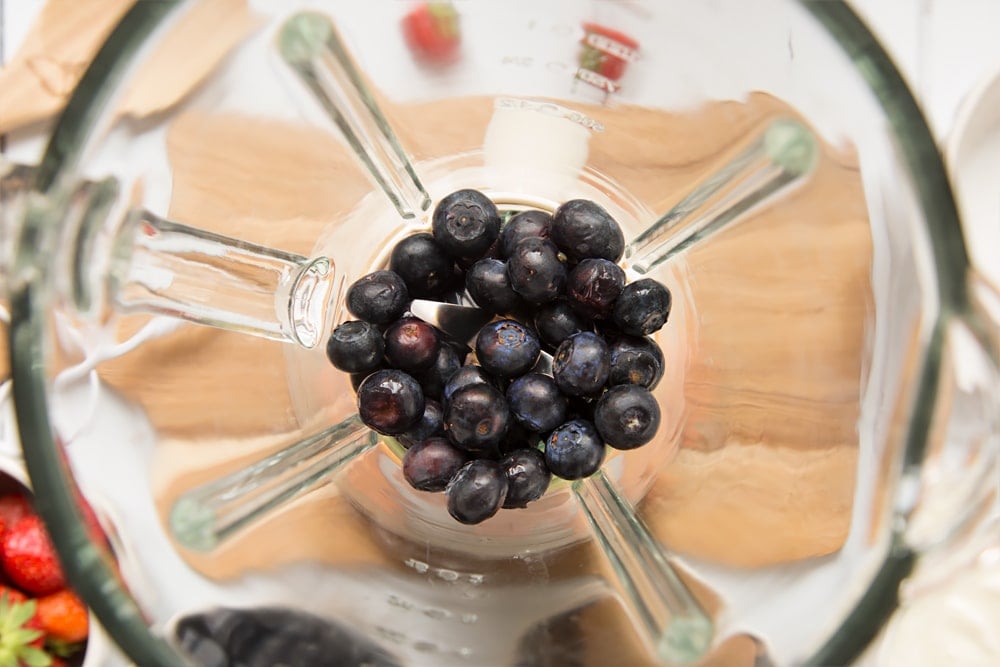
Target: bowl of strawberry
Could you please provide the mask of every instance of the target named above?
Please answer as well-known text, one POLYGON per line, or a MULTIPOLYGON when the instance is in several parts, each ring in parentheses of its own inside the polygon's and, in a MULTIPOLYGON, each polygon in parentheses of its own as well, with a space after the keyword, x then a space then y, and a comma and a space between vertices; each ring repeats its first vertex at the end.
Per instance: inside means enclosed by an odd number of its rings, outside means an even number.
MULTIPOLYGON (((88 608, 69 586, 45 525, 35 509, 32 494, 26 483, 27 477, 19 461, 0 456, 0 666, 23 667, 95 666, 103 664, 108 654, 103 649, 103 637, 99 640, 88 608)), ((94 530, 100 530, 96 516, 84 502, 85 513, 94 530)))

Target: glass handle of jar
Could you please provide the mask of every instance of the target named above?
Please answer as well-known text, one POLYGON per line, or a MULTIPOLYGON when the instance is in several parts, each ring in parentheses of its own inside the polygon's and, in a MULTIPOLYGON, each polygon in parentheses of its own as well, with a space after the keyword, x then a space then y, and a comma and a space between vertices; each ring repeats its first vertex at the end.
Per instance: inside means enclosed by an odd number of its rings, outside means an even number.
POLYGON ((173 503, 169 516, 169 527, 175 539, 187 549, 202 552, 212 551, 222 542, 243 528, 329 480, 339 470, 373 447, 378 441, 378 436, 360 421, 356 415, 329 428, 296 442, 237 471, 187 491, 173 503))
POLYGON ((301 12, 288 19, 281 28, 278 39, 278 50, 281 58, 294 73, 326 115, 336 126, 377 187, 385 194, 403 219, 415 219, 430 206, 431 200, 420 180, 411 161, 353 60, 332 21, 325 15, 313 12, 301 12))
POLYGON ((701 658, 711 645, 713 637, 713 623, 692 595, 645 524, 601 470, 589 477, 573 483, 572 488, 589 523, 595 540, 615 575, 627 610, 637 621, 645 639, 659 659, 670 664, 686 664, 701 658))

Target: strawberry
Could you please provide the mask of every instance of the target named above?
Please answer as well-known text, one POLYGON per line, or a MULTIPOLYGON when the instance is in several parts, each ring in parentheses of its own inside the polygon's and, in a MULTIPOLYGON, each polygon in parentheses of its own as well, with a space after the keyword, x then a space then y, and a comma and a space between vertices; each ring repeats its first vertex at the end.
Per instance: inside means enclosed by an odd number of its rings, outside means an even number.
POLYGON ((36 618, 47 637, 69 643, 81 642, 87 638, 89 629, 88 612, 87 608, 80 598, 70 590, 64 590, 42 597, 37 600, 36 618))
POLYGON ((455 60, 460 43, 460 34, 457 12, 449 2, 430 2, 420 4, 408 13, 402 20, 402 30, 408 46, 415 55, 428 61, 442 64, 455 60))
POLYGON ((37 608, 35 600, 17 600, 15 596, 11 596, 7 590, 0 594, 0 665, 8 665, 22 667, 49 667, 52 663, 52 658, 40 647, 44 641, 44 634, 36 625, 35 617, 37 608))
POLYGON ((65 577, 59 560, 44 525, 38 516, 33 515, 24 517, 7 529, 0 539, 0 560, 9 580, 24 591, 36 595, 45 595, 53 593, 66 587, 65 577))
POLYGON ((609 83, 618 81, 624 74, 630 62, 636 59, 639 44, 636 40, 621 32, 593 22, 587 22, 583 24, 584 35, 581 41, 583 48, 579 58, 580 68, 597 74, 607 80, 608 87, 615 88, 609 83))
POLYGON ((25 496, 19 493, 12 493, 0 497, 0 526, 4 527, 0 531, 0 536, 5 529, 12 526, 25 516, 33 515, 35 513, 30 500, 25 496))

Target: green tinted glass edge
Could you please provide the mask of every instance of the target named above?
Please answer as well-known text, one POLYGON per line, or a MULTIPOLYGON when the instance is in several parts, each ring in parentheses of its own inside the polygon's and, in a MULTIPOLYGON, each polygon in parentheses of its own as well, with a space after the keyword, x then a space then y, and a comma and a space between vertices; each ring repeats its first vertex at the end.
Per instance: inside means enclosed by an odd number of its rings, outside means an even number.
MULTIPOLYGON (((48 289, 41 271, 35 279, 14 287, 11 297, 11 319, 9 349, 12 368, 14 405, 26 464, 36 496, 38 510, 51 529, 53 541, 75 590, 80 594, 123 652, 135 663, 144 667, 184 667, 188 664, 166 642, 153 636, 138 606, 122 586, 102 551, 91 542, 66 472, 60 449, 54 440, 47 403, 45 374, 38 371, 45 355, 43 330, 48 289)), ((106 101, 148 36, 180 2, 173 0, 139 0, 128 10, 86 70, 56 124, 36 175, 35 190, 56 196, 61 178, 71 173, 106 101)), ((45 236, 31 233, 51 223, 45 207, 29 206, 25 221, 26 238, 45 236)))

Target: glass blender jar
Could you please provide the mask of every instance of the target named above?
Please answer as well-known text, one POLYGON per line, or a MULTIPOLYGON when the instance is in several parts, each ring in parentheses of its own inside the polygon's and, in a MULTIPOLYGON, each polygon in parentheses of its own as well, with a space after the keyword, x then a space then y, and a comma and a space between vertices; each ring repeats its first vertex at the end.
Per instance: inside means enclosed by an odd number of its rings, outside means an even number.
POLYGON ((26 465, 70 577, 114 638, 138 665, 222 664, 227 654, 267 663, 275 651, 292 664, 349 663, 462 665, 671 664, 846 664, 863 650, 898 603, 897 591, 918 558, 987 534, 996 500, 998 361, 996 292, 969 267, 947 178, 925 123, 897 72, 859 20, 842 3, 609 3, 283 3, 249 2, 252 30, 194 92, 168 107, 143 114, 124 104, 198 9, 199 3, 138 2, 125 16, 79 84, 37 168, 5 167, 3 285, 10 303, 13 392, 26 465), (359 423, 349 379, 326 363, 322 343, 345 314, 345 286, 381 265, 396 240, 427 228, 435 202, 458 188, 479 188, 506 211, 553 208, 570 198, 592 198, 612 213, 626 231, 624 269, 666 283, 676 298, 670 324, 657 336, 668 366, 655 394, 665 417, 654 443, 613 457, 590 479, 554 485, 539 502, 471 527, 450 521, 440 496, 413 491, 401 478, 399 448, 359 423), (80 523, 73 486, 92 499, 112 531, 114 554, 91 542, 80 523), (303 645, 326 651, 309 659, 303 645))

